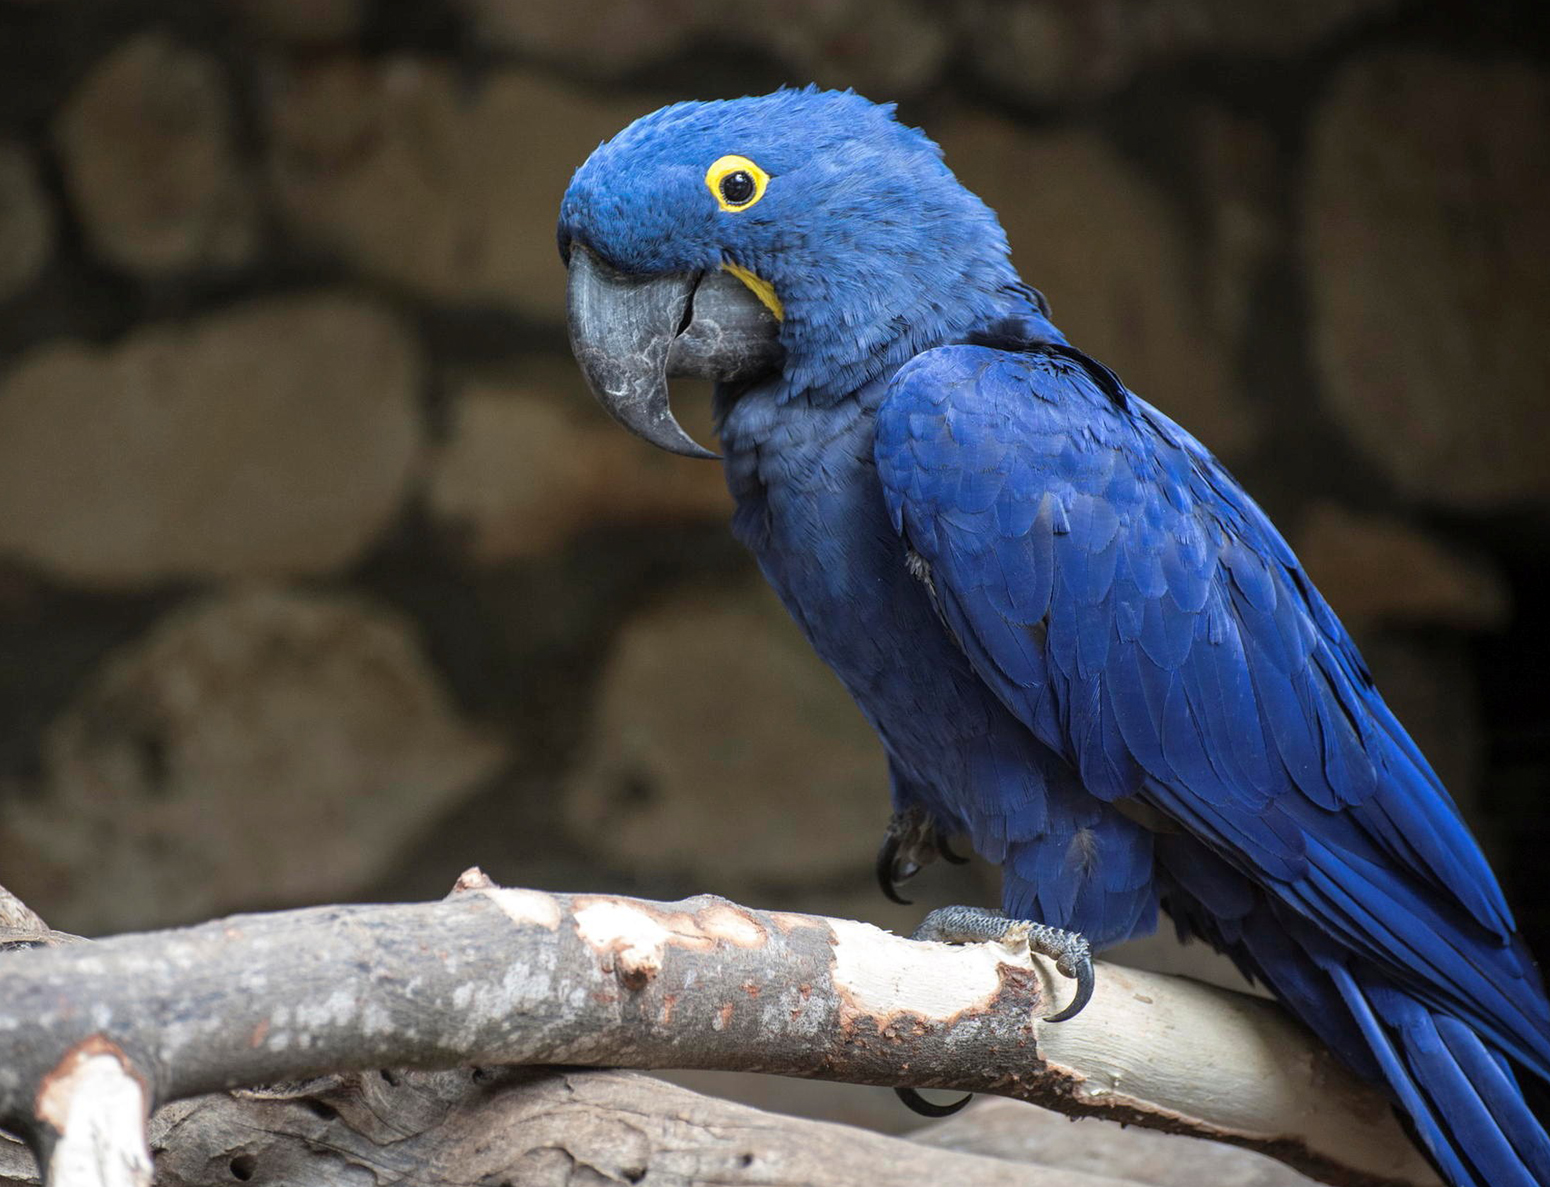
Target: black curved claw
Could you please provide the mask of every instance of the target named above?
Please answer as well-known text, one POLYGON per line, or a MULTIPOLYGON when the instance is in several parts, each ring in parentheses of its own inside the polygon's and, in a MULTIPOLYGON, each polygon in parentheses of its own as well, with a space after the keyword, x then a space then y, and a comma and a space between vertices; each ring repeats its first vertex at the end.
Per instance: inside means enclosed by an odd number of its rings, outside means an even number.
POLYGON ((875 869, 878 883, 884 896, 892 902, 902 905, 912 905, 910 900, 904 899, 898 892, 898 880, 895 876, 896 862, 903 839, 894 829, 890 828, 879 851, 875 869))
POLYGON ((937 837, 935 841, 937 851, 943 859, 952 864, 968 864, 969 858, 961 855, 952 849, 946 837, 937 837))
POLYGON ((1082 1011, 1090 1001, 1094 991, 1094 973, 1091 958, 1082 958, 1075 968, 1076 992, 1070 1004, 1056 1014, 1046 1016, 1043 1021, 1053 1023, 1063 1022, 1074 1017, 1082 1011))
POLYGON ((941 1118, 954 1115, 966 1106, 973 1098, 973 1093, 967 1094, 959 1101, 946 1105, 935 1104, 925 1099, 916 1089, 907 1087, 896 1087, 894 1091, 900 1100, 912 1111, 922 1116, 933 1118, 941 1118))

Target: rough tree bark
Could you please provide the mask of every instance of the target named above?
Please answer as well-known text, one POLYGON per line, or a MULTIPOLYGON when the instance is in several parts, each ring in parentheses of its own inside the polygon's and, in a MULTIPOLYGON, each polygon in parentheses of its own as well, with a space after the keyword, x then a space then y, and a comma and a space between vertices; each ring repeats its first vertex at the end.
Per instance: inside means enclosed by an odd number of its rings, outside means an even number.
MULTIPOLYGON (((985 1097, 964 1113, 900 1139, 842 1125, 778 1116, 700 1094, 637 1073, 607 1070, 537 1068, 447 1072, 374 1072, 327 1078, 262 1093, 208 1096, 167 1106, 153 1119, 151 1139, 158 1187, 209 1187, 213 1184, 302 1187, 430 1187, 435 1184, 509 1184, 513 1187, 619 1187, 638 1182, 644 1187, 920 1187, 1201 1187, 1310 1187, 1312 1181, 1273 1161, 1241 1149, 1092 1122, 1073 1127, 1063 1118, 1019 1102, 985 1097), (1076 1130, 1075 1139, 1050 1129, 1076 1130)), ((30 1156, 23 1144, 0 1141, 0 1187, 40 1187, 30 1156)))
MULTIPOLYGON (((125 1140, 124 1120, 162 1103, 241 1086, 381 1068, 445 1069, 475 1065, 569 1065, 740 1069, 869 1083, 950 1087, 1028 1099, 1073 1115, 1094 1115, 1263 1149, 1334 1184, 1422 1184, 1436 1181, 1399 1129, 1383 1097, 1346 1074, 1315 1042, 1269 1003, 1171 978, 1103 965, 1093 1003, 1075 1020, 1054 1026, 1039 1021, 1061 979, 1045 961, 994 944, 956 948, 908 941, 855 922, 748 909, 708 896, 668 905, 615 897, 504 890, 467 876, 464 891, 438 904, 325 908, 228 919, 194 928, 11 953, 0 964, 0 1122, 28 1137, 52 1184, 146 1182, 146 1140, 125 1140)), ((252 1177, 227 1160, 225 1181, 252 1177)))

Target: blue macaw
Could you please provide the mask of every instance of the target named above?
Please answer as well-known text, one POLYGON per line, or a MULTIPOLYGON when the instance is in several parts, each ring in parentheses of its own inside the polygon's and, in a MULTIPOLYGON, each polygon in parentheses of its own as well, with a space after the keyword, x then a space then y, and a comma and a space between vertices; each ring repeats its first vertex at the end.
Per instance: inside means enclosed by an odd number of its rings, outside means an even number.
POLYGON ((711 376, 737 535, 883 740, 895 812, 881 860, 887 890, 961 833, 1004 873, 1002 913, 949 908, 933 933, 958 940, 1001 934, 1020 920, 1069 975, 1090 976, 1081 936, 1099 948, 1152 930, 1161 905, 1179 929, 1231 955, 1361 1074, 1385 1084, 1425 1150, 1454 1187, 1550 1184, 1550 1139, 1525 1103, 1519 1077, 1550 1078, 1550 1005, 1494 875, 1439 779, 1383 700, 1355 645, 1263 512, 1202 444, 1062 337, 1042 296, 1017 276, 997 216, 954 178, 933 141, 859 95, 803 88, 733 101, 679 103, 643 117, 598 148, 575 174, 561 206, 558 243, 569 270, 571 344, 593 389, 616 419, 651 442, 683 454, 708 456, 671 417, 668 375, 711 376))

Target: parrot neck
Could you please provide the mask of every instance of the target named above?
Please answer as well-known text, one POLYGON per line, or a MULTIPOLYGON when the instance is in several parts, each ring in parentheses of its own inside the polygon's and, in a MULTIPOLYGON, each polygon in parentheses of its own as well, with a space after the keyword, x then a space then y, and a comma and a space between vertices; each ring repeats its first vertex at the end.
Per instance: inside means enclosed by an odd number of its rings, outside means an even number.
POLYGON ((866 284, 830 272, 780 285, 786 311, 780 335, 788 358, 776 386, 780 403, 800 400, 819 406, 837 403, 896 370, 911 358, 934 347, 967 341, 991 326, 1013 320, 1035 326, 1034 337, 1062 344, 1065 340, 1049 320, 1041 297, 1021 280, 1003 253, 994 253, 985 258, 967 260, 955 269, 903 269, 899 274, 866 284))

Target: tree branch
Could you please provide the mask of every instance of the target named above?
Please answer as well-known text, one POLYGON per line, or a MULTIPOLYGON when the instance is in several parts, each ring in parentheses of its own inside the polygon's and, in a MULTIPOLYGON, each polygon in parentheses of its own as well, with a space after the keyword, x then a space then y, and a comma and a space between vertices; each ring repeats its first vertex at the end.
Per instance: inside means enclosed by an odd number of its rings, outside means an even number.
MULTIPOLYGON (((1098 1148, 1082 1154, 1083 1171, 1016 1152, 987 1157, 973 1151, 941 1149, 842 1125, 769 1114, 634 1073, 609 1070, 508 1068, 488 1071, 360 1073, 322 1079, 278 1093, 206 1096, 166 1107, 152 1123, 158 1187, 200 1187, 244 1181, 330 1187, 400 1187, 404 1183, 507 1183, 522 1187, 553 1183, 652 1184, 663 1187, 912 1187, 933 1182, 962 1187, 1152 1187, 1158 1183, 1210 1181, 1214 1187, 1298 1187, 1309 1182, 1288 1169, 1225 1146, 1211 1169, 1229 1168, 1227 1177, 1173 1179, 1109 1175, 1103 1137, 1120 1131, 1096 1122, 1085 1127, 1098 1148)), ((38 1178, 0 1145, 0 1187, 39 1187, 38 1178)), ((973 1143, 974 1109, 954 1119, 960 1145, 973 1143)), ((1042 1110, 1012 1102, 999 1102, 1028 1118, 1042 1110)))
POLYGON ((1282 1163, 1244 1148, 1136 1127, 1120 1127, 1092 1119, 1075 1125, 1069 1117, 1015 1100, 984 1095, 949 1119, 934 1122, 907 1135, 912 1143, 1043 1167, 1060 1167, 1104 1176, 1127 1183, 1166 1187, 1311 1187, 1315 1182, 1282 1163))
POLYGON ((192 928, 12 954, 0 964, 0 1120, 34 1138, 44 1124, 37 1096, 85 1041, 109 1041, 160 1103, 218 1090, 342 1071, 522 1064, 740 1069, 868 1083, 952 1087, 1028 1099, 1074 1115, 1093 1115, 1250 1146, 1338 1184, 1429 1184, 1437 1181, 1395 1123, 1385 1098, 1353 1078, 1273 1004, 1180 980, 1104 965, 1093 1002, 1076 1020, 1054 1026, 1039 1021, 1061 979, 1045 961, 992 944, 958 948, 907 941, 856 922, 748 909, 708 896, 668 905, 616 897, 498 889, 473 876, 453 898, 428 905, 333 907, 233 918, 192 928))

